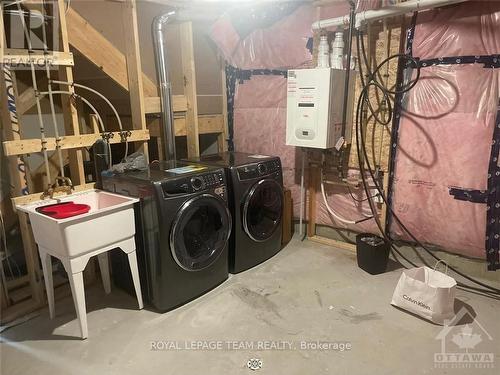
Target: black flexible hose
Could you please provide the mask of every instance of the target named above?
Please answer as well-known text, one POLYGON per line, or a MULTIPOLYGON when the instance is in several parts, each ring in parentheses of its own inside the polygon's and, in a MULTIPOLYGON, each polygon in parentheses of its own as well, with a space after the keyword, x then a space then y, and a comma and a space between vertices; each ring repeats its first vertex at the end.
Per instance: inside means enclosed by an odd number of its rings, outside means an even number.
MULTIPOLYGON (((376 68, 374 72, 369 72, 368 77, 368 82, 364 82, 364 78, 362 75, 361 63, 360 68, 361 78, 363 87, 359 97, 356 112, 356 142, 359 165, 363 184, 368 198, 370 196, 366 179, 363 160, 361 157, 361 149, 370 175, 374 183, 376 188, 391 214, 396 220, 401 227, 415 242, 419 246, 436 260, 442 260, 417 239, 413 234, 404 224, 389 205, 386 196, 376 180, 374 173, 369 161, 364 138, 363 129, 363 109, 365 104, 369 103, 368 94, 369 88, 373 86, 381 90, 385 98, 390 98, 390 94, 402 94, 412 89, 416 84, 420 76, 420 68, 417 60, 410 55, 397 54, 384 59, 376 68), (417 69, 417 73, 416 78, 406 85, 400 84, 400 89, 391 91, 375 80, 376 74, 386 63, 395 58, 403 58, 409 60, 417 69), (361 146, 358 139, 361 138, 361 146)), ((449 269, 464 278, 474 283, 490 290, 491 291, 478 290, 487 293, 500 294, 500 289, 484 283, 471 277, 449 265, 449 269)), ((414 264, 404 257, 400 252, 396 250, 391 240, 386 234, 381 224, 375 207, 370 197, 369 204, 380 231, 386 239, 390 241, 392 248, 404 259, 413 265, 414 264)), ((383 124, 383 122, 377 121, 378 117, 374 113, 373 109, 369 104, 367 106, 376 121, 383 124)), ((460 286, 476 290, 478 289, 458 282, 460 286)), ((357 34, 358 53, 359 51, 360 35, 357 34)), ((361 49, 365 46, 361 41, 361 49)), ((362 52, 366 57, 366 51, 362 52)), ((389 117, 392 118, 392 112, 389 117)), ((392 107, 389 107, 392 111, 392 107)))

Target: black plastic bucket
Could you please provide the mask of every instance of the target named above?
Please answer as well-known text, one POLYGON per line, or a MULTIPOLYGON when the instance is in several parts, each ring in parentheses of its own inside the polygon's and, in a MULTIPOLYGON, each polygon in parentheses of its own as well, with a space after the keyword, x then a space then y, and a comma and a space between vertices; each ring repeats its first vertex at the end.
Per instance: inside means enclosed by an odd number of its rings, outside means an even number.
POLYGON ((361 233, 356 236, 356 250, 358 267, 373 275, 384 273, 387 267, 390 247, 390 244, 384 239, 376 235, 369 233, 361 233))

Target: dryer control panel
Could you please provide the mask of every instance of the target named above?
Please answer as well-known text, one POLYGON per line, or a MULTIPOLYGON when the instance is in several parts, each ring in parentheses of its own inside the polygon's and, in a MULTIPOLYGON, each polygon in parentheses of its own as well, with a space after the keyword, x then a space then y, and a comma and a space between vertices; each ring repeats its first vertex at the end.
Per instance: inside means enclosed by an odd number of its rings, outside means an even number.
POLYGON ((222 171, 218 171, 218 172, 202 174, 164 181, 161 184, 164 195, 168 195, 187 194, 199 192, 206 190, 213 190, 225 186, 224 175, 222 171))
POLYGON ((259 163, 251 164, 243 166, 238 168, 238 175, 240 180, 244 180, 253 179, 281 172, 281 164, 279 159, 274 159, 272 160, 264 161, 259 163))

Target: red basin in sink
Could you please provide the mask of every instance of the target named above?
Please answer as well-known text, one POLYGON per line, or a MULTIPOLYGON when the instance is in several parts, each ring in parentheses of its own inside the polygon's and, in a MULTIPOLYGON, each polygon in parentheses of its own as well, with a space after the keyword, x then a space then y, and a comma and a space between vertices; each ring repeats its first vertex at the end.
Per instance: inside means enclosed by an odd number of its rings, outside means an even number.
POLYGON ((36 211, 51 217, 55 219, 63 219, 87 213, 90 210, 90 206, 86 204, 77 204, 71 201, 70 202, 66 202, 49 205, 36 208, 36 211))

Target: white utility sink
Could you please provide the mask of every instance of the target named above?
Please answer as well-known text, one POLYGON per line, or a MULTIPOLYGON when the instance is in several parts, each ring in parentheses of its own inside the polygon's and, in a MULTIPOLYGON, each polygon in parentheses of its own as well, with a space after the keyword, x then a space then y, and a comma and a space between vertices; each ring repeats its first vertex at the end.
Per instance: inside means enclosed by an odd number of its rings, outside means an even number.
POLYGON ((65 196, 61 198, 48 199, 31 204, 17 206, 17 209, 28 213, 31 223, 35 240, 38 245, 51 250, 64 257, 75 257, 123 240, 134 236, 135 232, 133 205, 138 199, 119 195, 94 189, 65 196), (90 212, 65 219, 56 219, 36 211, 37 207, 71 201, 80 204, 86 204, 91 207, 90 212))
POLYGON ((133 204, 140 200, 94 189, 76 193, 55 199, 49 199, 26 205, 18 205, 17 209, 28 213, 42 263, 44 278, 47 294, 50 318, 54 318, 55 314, 51 256, 60 259, 68 275, 73 296, 82 338, 87 338, 88 334, 83 277, 83 271, 91 256, 97 256, 105 292, 109 293, 111 289, 107 251, 117 247, 127 254, 138 302, 139 309, 143 309, 143 304, 136 256, 135 239, 135 225, 133 204), (35 211, 39 207, 70 201, 75 203, 89 205, 91 209, 87 213, 63 219, 57 219, 35 211))

